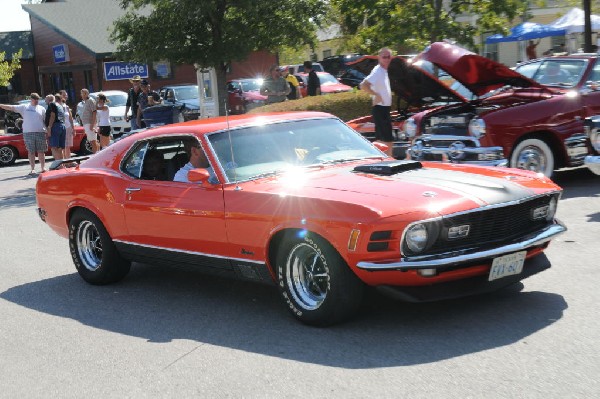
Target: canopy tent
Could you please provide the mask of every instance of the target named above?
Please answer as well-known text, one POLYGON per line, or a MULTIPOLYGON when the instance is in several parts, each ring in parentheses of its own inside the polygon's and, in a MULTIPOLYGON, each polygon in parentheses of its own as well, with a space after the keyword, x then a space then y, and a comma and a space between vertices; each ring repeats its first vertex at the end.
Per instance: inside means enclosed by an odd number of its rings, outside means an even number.
MULTIPOLYGON (((568 33, 579 33, 584 31, 585 23, 585 13, 582 9, 576 8, 572 8, 571 10, 561 17, 546 26, 556 29, 564 29, 568 33)), ((591 15, 591 27, 592 31, 596 31, 600 30, 600 16, 596 15, 591 15)))
POLYGON ((524 22, 512 28, 510 35, 506 36, 499 34, 493 35, 486 38, 485 43, 487 44, 503 42, 522 41, 552 36, 563 36, 567 33, 565 28, 549 27, 551 26, 530 22, 524 22))

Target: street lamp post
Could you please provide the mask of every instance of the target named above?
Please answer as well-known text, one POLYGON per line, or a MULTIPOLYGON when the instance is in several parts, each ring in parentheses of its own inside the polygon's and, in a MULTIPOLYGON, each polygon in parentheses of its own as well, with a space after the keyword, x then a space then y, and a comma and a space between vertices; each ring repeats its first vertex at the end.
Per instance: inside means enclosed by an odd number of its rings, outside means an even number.
POLYGON ((592 46, 592 42, 591 37, 592 39, 591 24, 591 0, 583 0, 584 18, 584 52, 589 53, 593 52, 592 46))

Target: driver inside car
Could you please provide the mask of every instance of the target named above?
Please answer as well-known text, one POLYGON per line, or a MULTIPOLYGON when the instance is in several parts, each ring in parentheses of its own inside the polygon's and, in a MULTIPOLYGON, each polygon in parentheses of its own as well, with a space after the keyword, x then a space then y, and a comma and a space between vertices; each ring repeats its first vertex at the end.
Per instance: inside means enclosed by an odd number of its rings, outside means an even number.
POLYGON ((208 182, 212 184, 217 184, 218 180, 203 150, 197 141, 186 141, 184 145, 185 151, 189 158, 189 162, 179 169, 174 176, 173 181, 178 182, 185 182, 190 183, 188 176, 188 172, 193 169, 202 168, 206 169, 210 176, 208 182))
POLYGON ((562 83, 568 83, 571 76, 568 72, 562 69, 559 63, 555 62, 551 62, 546 65, 543 75, 539 78, 538 82, 543 84, 562 83))

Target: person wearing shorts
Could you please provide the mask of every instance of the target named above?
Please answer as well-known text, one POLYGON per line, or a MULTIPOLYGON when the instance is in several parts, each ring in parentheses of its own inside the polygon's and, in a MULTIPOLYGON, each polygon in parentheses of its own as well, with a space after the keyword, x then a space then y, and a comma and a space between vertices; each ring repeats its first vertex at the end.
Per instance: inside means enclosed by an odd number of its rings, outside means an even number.
POLYGON ((390 84, 387 70, 391 61, 391 50, 388 48, 382 48, 378 54, 378 61, 379 63, 361 83, 360 88, 372 96, 372 102, 373 106, 372 111, 373 121, 375 125, 375 130, 376 140, 388 146, 386 154, 392 157, 393 151, 393 138, 392 121, 390 116, 392 97, 390 84))
POLYGON ((81 119, 84 130, 86 134, 86 137, 92 148, 92 152, 95 153, 99 150, 99 144, 97 138, 97 132, 93 130, 96 123, 96 114, 97 110, 95 101, 89 96, 89 90, 83 88, 80 93, 83 103, 83 110, 81 115, 81 119))
POLYGON ((67 103, 68 95, 66 90, 60 90, 56 97, 61 99, 61 103, 63 107, 65 114, 65 126, 66 130, 65 143, 65 148, 64 152, 65 158, 71 158, 71 148, 74 144, 74 136, 75 134, 73 118, 71 110, 67 103))
POLYGON ((64 124, 65 117, 64 110, 61 102, 57 103, 55 95, 46 95, 46 102, 48 106, 46 113, 45 120, 47 127, 46 135, 49 139, 49 142, 52 153, 55 160, 59 160, 64 159, 64 153, 66 133, 66 128, 64 124))
POLYGON ((107 104, 109 101, 103 93, 99 93, 97 97, 97 112, 98 128, 97 130, 100 136, 100 150, 108 146, 110 141, 111 129, 110 123, 109 108, 107 104))
POLYGON ((31 93, 30 98, 30 103, 18 105, 0 104, 0 108, 21 114, 23 119, 23 137, 26 148, 28 152, 28 157, 31 169, 29 175, 35 175, 35 158, 37 154, 40 163, 41 173, 45 172, 45 153, 48 148, 46 139, 45 126, 44 122, 46 110, 43 106, 39 105, 40 96, 36 93, 31 93))

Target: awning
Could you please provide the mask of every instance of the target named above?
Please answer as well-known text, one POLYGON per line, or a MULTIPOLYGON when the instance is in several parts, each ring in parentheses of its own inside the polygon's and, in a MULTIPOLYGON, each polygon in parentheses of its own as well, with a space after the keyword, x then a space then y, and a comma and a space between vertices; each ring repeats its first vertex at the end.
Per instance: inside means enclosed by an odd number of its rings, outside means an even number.
POLYGON ((499 34, 493 35, 486 38, 485 43, 487 44, 503 42, 522 41, 542 38, 552 36, 564 36, 567 32, 565 28, 559 28, 532 22, 525 22, 512 28, 510 35, 506 36, 499 34))
MULTIPOLYGON (((561 17, 546 26, 548 26, 557 29, 565 29, 566 33, 574 33, 583 32, 585 27, 585 13, 582 9, 576 8, 572 8, 571 10, 561 17)), ((596 15, 591 15, 591 27, 592 31, 596 31, 600 30, 600 16, 596 15)))

